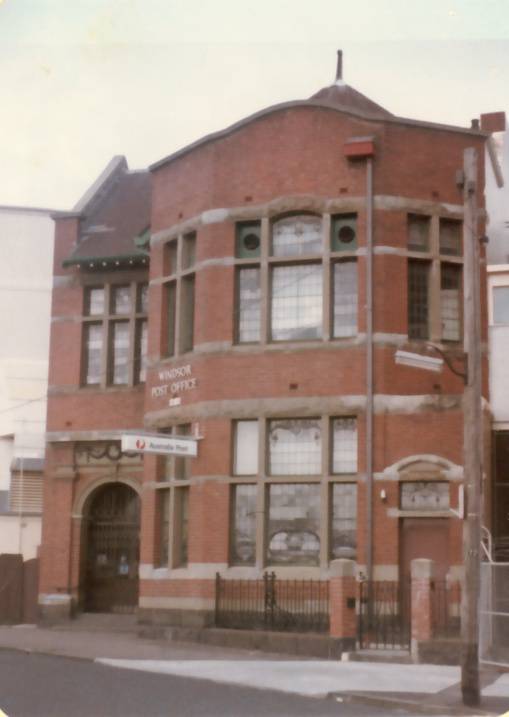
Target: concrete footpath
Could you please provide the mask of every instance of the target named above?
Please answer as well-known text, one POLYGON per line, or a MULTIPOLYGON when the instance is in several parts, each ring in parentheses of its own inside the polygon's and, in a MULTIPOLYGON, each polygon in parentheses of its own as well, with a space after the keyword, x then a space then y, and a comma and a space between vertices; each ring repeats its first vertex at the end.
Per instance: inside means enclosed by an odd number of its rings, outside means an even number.
POLYGON ((439 715, 501 715, 509 710, 509 674, 486 669, 482 671, 483 697, 481 708, 470 710, 461 704, 459 667, 445 666, 356 662, 294 658, 284 655, 184 643, 142 639, 137 636, 134 626, 128 623, 122 628, 108 617, 93 626, 75 621, 63 626, 44 628, 33 626, 0 626, 0 649, 10 649, 92 660, 114 668, 141 670, 268 690, 273 690, 319 698, 329 697, 340 702, 355 701, 396 709, 439 715))

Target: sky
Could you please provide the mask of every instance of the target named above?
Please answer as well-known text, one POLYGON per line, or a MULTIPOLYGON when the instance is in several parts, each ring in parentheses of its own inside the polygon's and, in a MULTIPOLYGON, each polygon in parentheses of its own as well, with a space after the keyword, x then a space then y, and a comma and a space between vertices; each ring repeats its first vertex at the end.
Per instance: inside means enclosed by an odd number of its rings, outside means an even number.
POLYGON ((337 49, 344 50, 344 80, 397 115, 464 126, 481 113, 509 109, 509 0, 273 0, 0 0, 0 84, 2 95, 1 125, 5 141, 0 142, 0 205, 26 205, 70 210, 114 155, 125 154, 131 168, 142 168, 211 132, 219 130, 256 111, 276 103, 305 98, 334 81, 337 49))

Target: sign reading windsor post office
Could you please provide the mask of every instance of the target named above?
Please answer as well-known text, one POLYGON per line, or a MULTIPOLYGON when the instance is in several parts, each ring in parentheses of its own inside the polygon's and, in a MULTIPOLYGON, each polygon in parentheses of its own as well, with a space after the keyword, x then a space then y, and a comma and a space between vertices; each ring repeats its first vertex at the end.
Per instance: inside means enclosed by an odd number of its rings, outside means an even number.
POLYGON ((184 438, 160 435, 157 436, 148 434, 123 434, 121 438, 121 448, 123 452, 150 453, 162 455, 176 455, 193 457, 197 457, 197 441, 190 438, 184 438))

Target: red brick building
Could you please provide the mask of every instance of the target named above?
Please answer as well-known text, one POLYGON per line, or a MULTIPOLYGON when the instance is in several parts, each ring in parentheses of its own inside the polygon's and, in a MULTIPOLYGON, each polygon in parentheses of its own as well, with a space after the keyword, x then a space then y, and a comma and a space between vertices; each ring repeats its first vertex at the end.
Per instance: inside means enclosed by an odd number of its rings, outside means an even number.
POLYGON ((454 359, 462 352, 462 195, 456 183, 466 147, 479 152, 479 185, 482 189, 485 132, 398 118, 338 80, 309 99, 269 107, 156 163, 146 172, 129 172, 123 160, 116 158, 73 213, 57 216, 45 505, 40 603, 45 615, 72 609, 113 610, 137 604, 143 617, 175 624, 210 624, 214 611, 214 576, 256 578, 269 568, 279 577, 329 578, 332 559, 353 558, 364 576, 395 581, 407 575, 412 557, 434 557, 440 577, 460 578, 462 522, 453 516, 462 479, 462 379, 445 369, 440 375, 395 363, 395 351, 402 349, 427 354, 426 341, 437 342, 454 359), (127 431, 174 433, 199 444, 196 459, 120 453, 120 436, 127 431))

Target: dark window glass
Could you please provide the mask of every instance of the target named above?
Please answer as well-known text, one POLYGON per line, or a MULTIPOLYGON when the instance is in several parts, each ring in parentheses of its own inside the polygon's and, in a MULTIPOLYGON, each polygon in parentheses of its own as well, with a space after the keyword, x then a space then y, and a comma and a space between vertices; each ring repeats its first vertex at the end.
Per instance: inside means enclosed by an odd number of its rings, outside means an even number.
POLYGON ((114 385, 127 384, 129 373, 129 323, 126 321, 117 321, 112 323, 111 362, 111 381, 114 385))
POLYGON ((176 316, 176 286, 175 281, 166 285, 165 289, 166 297, 166 330, 167 334, 166 343, 166 356, 172 356, 175 352, 175 338, 176 316))
POLYGON ((429 263, 418 261, 409 261, 408 266, 408 338, 425 339, 429 339, 429 263))
POLYGON ((357 335, 358 288, 357 283, 357 263, 353 261, 336 262, 333 266, 333 337, 337 338, 357 335))
POLYGON ((85 362, 84 380, 87 385, 95 385, 101 383, 101 369, 103 342, 103 329, 102 324, 91 323, 84 326, 85 362))
POLYGON ((232 503, 231 554, 231 563, 235 565, 254 565, 256 557, 256 499, 257 489, 256 485, 237 485, 232 487, 232 503))
MULTIPOLYGON (((191 459, 183 456, 174 456, 174 477, 177 479, 184 480, 189 479, 191 470, 191 459)), ((191 436, 191 424, 184 424, 176 427, 172 433, 179 436, 191 436)))
POLYGON ((237 334, 239 343, 256 342, 260 340, 261 320, 261 306, 260 269, 256 267, 238 269, 238 276, 237 334))
POLYGON ((272 292, 271 323, 272 339, 277 341, 288 340, 317 339, 322 336, 322 266, 317 264, 298 265, 275 267, 272 271, 272 292))
POLYGON ((462 221, 444 219, 440 219, 439 240, 440 254, 445 255, 452 255, 459 256, 462 252, 462 221))
POLYGON ((332 499, 331 542, 330 540, 331 559, 346 558, 356 560, 357 528, 357 485, 353 483, 336 483, 332 485, 332 499))
POLYGON ((181 284, 180 326, 180 352, 192 351, 194 342, 194 308, 195 286, 195 277, 192 275, 183 277, 181 284))
POLYGON ((189 488, 178 488, 175 492, 175 508, 176 512, 175 519, 176 524, 175 545, 175 562, 176 566, 185 566, 188 562, 188 518, 189 492, 189 488))
POLYGON ((269 488, 269 513, 267 542, 268 550, 267 560, 269 564, 278 565, 318 565, 320 548, 320 484, 271 484, 269 488))
POLYGON ((142 383, 146 381, 147 355, 148 324, 147 320, 138 320, 136 330, 137 331, 135 352, 136 380, 137 382, 142 383))
POLYGON ((301 215, 299 216, 291 216, 275 221, 272 226, 272 255, 276 257, 286 256, 293 257, 305 255, 313 253, 321 253, 322 249, 322 221, 321 217, 309 215, 301 215))
POLYGON ((357 219, 356 215, 336 215, 331 218, 331 251, 351 251, 357 249, 357 219))
POLYGON ((258 220, 254 222, 244 222, 236 224, 236 257, 243 258, 255 258, 260 256, 261 246, 261 224, 258 220))
POLYGON ((157 491, 157 513, 158 519, 157 523, 158 527, 156 547, 157 547, 156 556, 156 565, 162 567, 167 567, 169 559, 169 544, 170 526, 169 521, 170 489, 162 489, 157 491))
POLYGON ((313 419, 295 419, 273 420, 269 422, 268 440, 269 444, 269 471, 271 475, 318 475, 322 472, 321 467, 322 463, 321 456, 321 420, 313 419))
POLYGON ((186 270, 194 266, 196 259, 196 233, 191 233, 183 236, 182 253, 182 270, 186 270))
POLYGON ((430 247, 429 237, 430 233, 430 218, 425 216, 415 215, 409 215, 408 220, 408 233, 407 237, 408 241, 407 246, 410 251, 420 251, 425 252, 429 251, 430 247))
POLYGON ((461 306, 462 294, 461 290, 462 278, 462 269, 459 265, 441 264, 441 309, 442 339, 445 341, 460 341, 461 337, 461 306))
POLYGON ((167 243, 164 248, 164 266, 163 268, 165 276, 169 276, 174 275, 177 271, 177 239, 167 243))

